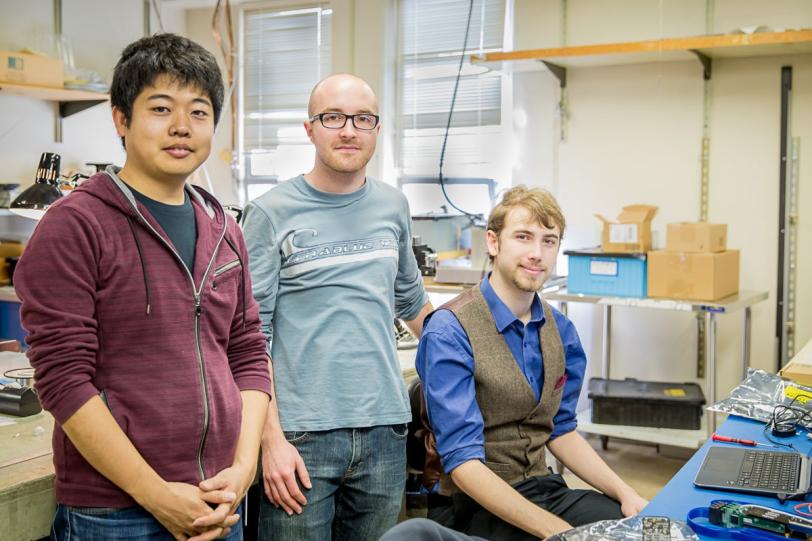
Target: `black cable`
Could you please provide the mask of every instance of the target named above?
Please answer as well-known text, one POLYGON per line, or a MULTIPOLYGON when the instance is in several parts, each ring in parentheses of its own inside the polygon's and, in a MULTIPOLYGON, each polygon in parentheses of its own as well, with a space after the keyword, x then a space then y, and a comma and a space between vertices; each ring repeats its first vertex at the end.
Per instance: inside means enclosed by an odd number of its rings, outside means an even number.
POLYGON ((470 0, 466 28, 465 37, 453 91, 451 104, 441 150, 439 165, 439 181, 443 195, 446 200, 454 209, 471 218, 479 217, 480 215, 468 212, 462 209, 453 203, 446 191, 444 178, 442 172, 444 159, 450 127, 458 90, 459 83, 464 62, 467 43, 470 29, 474 0, 470 0))
POLYGON ((794 434, 799 424, 803 426, 803 420, 812 420, 812 411, 803 407, 794 406, 798 397, 794 397, 790 403, 786 405, 780 404, 774 406, 771 418, 764 428, 764 435, 767 440, 776 445, 789 448, 801 454, 794 445, 781 442, 776 440, 771 437, 771 433, 779 433, 794 434))
POLYGON ((770 436, 770 428, 769 430, 770 425, 769 424, 765 426, 763 433, 764 437, 770 442, 776 446, 786 447, 794 451, 800 455, 800 451, 792 444, 785 443, 774 439, 770 436))

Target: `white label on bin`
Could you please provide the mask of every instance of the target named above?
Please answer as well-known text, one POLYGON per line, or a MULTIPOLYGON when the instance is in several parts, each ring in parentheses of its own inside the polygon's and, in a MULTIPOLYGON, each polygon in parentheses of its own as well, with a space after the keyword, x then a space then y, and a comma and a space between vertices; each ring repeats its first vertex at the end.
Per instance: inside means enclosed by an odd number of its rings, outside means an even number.
POLYGON ((617 276, 617 272, 618 264, 616 260, 596 259, 592 259, 590 262, 590 275, 613 276, 617 276))
POLYGON ((634 243, 638 242, 638 235, 637 224, 610 224, 609 239, 610 243, 634 243))

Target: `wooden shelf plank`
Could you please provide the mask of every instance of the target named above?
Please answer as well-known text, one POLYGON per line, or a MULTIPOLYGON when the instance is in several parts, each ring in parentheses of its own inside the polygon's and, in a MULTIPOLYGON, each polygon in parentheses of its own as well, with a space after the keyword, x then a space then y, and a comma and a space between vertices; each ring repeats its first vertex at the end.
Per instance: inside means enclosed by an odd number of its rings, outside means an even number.
POLYGON ((49 101, 62 102, 91 101, 104 101, 109 100, 109 94, 79 90, 59 88, 30 86, 7 83, 0 83, 0 94, 22 96, 49 101))
MULTIPOLYGON (((544 60, 567 67, 577 67, 597 65, 628 64, 644 62, 688 60, 696 58, 691 51, 697 50, 710 57, 753 56, 783 54, 812 53, 812 29, 781 32, 767 32, 748 34, 726 34, 602 44, 585 45, 491 53, 471 56, 472 63, 482 63, 503 69, 522 71, 535 68, 521 66, 525 60, 544 60)), ((537 69, 544 69, 539 63, 531 63, 537 69)))

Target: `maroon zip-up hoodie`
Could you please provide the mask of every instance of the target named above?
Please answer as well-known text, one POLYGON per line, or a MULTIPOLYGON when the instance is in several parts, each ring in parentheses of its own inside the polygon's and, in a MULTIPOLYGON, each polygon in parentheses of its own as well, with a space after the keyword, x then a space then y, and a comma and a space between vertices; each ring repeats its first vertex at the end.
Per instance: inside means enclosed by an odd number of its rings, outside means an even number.
POLYGON ((70 506, 123 508, 135 505, 135 501, 86 462, 60 427, 92 396, 99 395, 134 446, 164 480, 194 484, 232 465, 239 436, 243 390, 271 392, 264 335, 260 330, 258 311, 246 270, 247 253, 240 229, 212 196, 197 187, 188 187, 195 213, 197 236, 194 268, 190 275, 162 228, 117 176, 117 167, 96 175, 50 208, 37 226, 15 271, 15 290, 22 301, 21 320, 28 333, 29 359, 35 370, 36 389, 44 408, 56 418, 53 441, 57 501, 70 506))

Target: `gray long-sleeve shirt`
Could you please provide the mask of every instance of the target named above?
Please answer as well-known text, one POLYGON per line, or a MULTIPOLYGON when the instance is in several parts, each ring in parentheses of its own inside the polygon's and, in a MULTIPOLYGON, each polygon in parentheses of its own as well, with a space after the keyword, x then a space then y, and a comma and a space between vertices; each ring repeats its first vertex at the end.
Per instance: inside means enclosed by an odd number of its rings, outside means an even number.
POLYGON ((362 188, 348 195, 320 192, 299 175, 251 202, 246 209, 244 228, 255 299, 259 302, 263 330, 271 341, 275 391, 283 431, 311 431, 405 423, 412 418, 395 346, 393 318, 413 319, 428 300, 411 247, 410 215, 406 196, 391 186, 368 178, 362 188))

